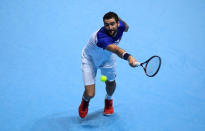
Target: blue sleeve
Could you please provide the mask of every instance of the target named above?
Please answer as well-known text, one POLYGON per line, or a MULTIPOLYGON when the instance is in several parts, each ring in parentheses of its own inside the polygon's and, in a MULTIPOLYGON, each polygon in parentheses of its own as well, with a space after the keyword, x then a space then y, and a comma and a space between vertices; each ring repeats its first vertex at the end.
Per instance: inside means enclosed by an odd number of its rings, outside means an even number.
POLYGON ((105 38, 98 38, 97 46, 103 48, 104 49, 109 45, 114 43, 112 38, 108 37, 103 37, 105 38))

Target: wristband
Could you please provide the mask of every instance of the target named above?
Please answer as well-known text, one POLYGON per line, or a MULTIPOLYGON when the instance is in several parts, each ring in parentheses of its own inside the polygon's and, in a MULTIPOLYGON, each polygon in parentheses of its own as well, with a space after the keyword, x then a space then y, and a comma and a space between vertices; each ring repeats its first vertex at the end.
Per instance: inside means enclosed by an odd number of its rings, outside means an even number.
POLYGON ((128 54, 130 53, 124 52, 122 56, 122 57, 124 60, 128 60, 128 57, 132 55, 128 54))

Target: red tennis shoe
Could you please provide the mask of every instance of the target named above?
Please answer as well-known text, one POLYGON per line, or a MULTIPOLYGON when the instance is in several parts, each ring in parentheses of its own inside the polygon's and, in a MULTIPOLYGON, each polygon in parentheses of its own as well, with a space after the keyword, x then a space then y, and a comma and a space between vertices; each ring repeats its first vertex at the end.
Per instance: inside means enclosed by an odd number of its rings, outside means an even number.
POLYGON ((104 115, 112 115, 114 113, 113 104, 113 100, 111 100, 105 99, 105 104, 104 111, 104 115))
POLYGON ((80 103, 79 110, 79 116, 82 118, 86 117, 86 116, 88 112, 89 101, 85 101, 82 97, 81 105, 80 103))

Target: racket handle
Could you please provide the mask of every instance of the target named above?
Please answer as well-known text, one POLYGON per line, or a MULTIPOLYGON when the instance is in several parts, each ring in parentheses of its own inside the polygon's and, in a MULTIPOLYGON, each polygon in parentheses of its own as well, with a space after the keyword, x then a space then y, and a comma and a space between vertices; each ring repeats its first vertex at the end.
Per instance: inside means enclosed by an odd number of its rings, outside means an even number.
POLYGON ((141 63, 139 62, 135 62, 136 66, 141 66, 141 63))

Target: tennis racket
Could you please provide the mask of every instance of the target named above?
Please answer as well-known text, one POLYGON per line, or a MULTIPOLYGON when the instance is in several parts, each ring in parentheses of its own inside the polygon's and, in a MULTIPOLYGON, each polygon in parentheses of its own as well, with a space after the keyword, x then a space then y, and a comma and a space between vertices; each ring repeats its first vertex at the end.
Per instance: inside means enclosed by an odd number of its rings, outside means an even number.
POLYGON ((158 72, 160 68, 161 64, 161 58, 158 56, 153 56, 149 58, 149 59, 142 63, 136 62, 136 65, 141 66, 144 70, 145 74, 149 77, 154 77, 158 72))

